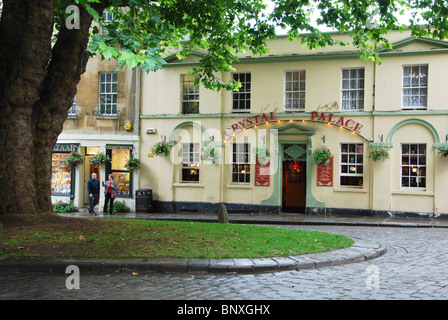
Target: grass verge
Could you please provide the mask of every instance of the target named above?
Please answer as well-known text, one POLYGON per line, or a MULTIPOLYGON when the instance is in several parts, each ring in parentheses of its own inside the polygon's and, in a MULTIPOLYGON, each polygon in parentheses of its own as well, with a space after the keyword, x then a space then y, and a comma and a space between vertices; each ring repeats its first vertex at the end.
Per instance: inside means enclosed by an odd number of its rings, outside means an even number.
POLYGON ((322 252, 349 247, 354 241, 344 236, 315 231, 294 230, 283 228, 249 225, 168 221, 123 219, 85 219, 50 216, 48 220, 58 220, 47 223, 8 224, 4 224, 3 249, 0 256, 29 256, 71 258, 141 258, 172 257, 207 258, 247 258, 285 256, 322 252))

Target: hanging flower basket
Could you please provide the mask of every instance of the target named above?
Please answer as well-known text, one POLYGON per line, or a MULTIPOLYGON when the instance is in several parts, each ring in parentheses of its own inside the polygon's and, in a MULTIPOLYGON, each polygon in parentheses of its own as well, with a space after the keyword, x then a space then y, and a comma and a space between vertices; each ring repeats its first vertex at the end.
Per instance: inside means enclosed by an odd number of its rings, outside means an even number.
POLYGON ((210 161, 215 164, 219 162, 220 156, 219 151, 212 146, 210 145, 206 146, 201 149, 201 160, 210 161))
POLYGON ((313 160, 315 164, 320 165, 327 166, 330 161, 330 160, 333 155, 330 150, 330 149, 325 146, 326 145, 321 145, 321 146, 314 150, 313 153, 313 160))
POLYGON ((92 165, 96 165, 107 164, 111 162, 111 158, 110 157, 99 152, 94 156, 90 158, 90 162, 92 165))
POLYGON ((161 142, 156 143, 152 148, 153 153, 158 156, 168 156, 169 154, 169 148, 168 144, 164 141, 159 141, 161 142))
POLYGON ((437 147, 437 149, 439 153, 442 157, 448 157, 448 146, 440 146, 442 147, 437 147))
POLYGON ((254 154, 256 158, 260 165, 265 166, 269 163, 270 159, 270 152, 268 148, 266 147, 256 147, 253 151, 254 154))
POLYGON ((368 157, 370 160, 377 161, 381 161, 389 158, 389 152, 383 147, 375 147, 370 150, 368 157))
POLYGON ((125 163, 124 167, 131 171, 135 170, 140 168, 141 164, 138 158, 130 157, 125 163))
POLYGON ((79 164, 83 164, 84 162, 84 155, 74 151, 72 151, 65 161, 67 165, 74 166, 78 165, 79 164))

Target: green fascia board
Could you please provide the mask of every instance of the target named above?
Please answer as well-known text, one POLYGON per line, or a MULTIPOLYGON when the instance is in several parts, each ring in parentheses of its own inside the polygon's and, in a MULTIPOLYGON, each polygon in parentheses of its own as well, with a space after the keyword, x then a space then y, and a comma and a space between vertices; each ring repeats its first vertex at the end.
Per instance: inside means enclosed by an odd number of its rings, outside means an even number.
POLYGON ((411 115, 415 116, 416 115, 420 116, 429 115, 448 115, 448 110, 395 110, 391 111, 373 111, 372 114, 374 116, 407 116, 411 115))
POLYGON ((406 51, 392 51, 379 53, 380 58, 381 57, 398 56, 412 56, 427 55, 444 54, 448 54, 448 48, 444 48, 442 49, 434 49, 426 50, 406 51))
MULTIPOLYGON (((361 60, 360 56, 358 52, 339 52, 337 53, 323 53, 304 55, 295 55, 273 56, 242 58, 238 61, 234 61, 233 64, 248 64, 271 63, 299 62, 310 61, 346 60, 351 59, 357 59, 361 60)), ((434 55, 437 54, 448 54, 448 48, 442 48, 438 49, 421 50, 407 51, 377 51, 379 57, 404 56, 434 55)), ((200 62, 175 62, 171 63, 168 63, 163 66, 164 68, 179 67, 188 67, 197 66, 200 62)))
MULTIPOLYGON (((335 111, 330 113, 336 116, 411 116, 420 116, 443 115, 448 115, 448 110, 395 110, 393 111, 335 111)), ((140 115, 140 119, 179 119, 186 118, 184 119, 205 118, 245 118, 261 114, 259 113, 217 113, 207 114, 166 114, 144 115, 140 115)), ((287 112, 283 113, 274 113, 273 116, 276 117, 286 118, 291 117, 297 118, 304 117, 311 117, 311 112, 287 112)))
POLYGON ((444 148, 442 147, 448 148, 448 142, 446 143, 434 143, 434 147, 437 148, 441 147, 444 148))
MULTIPOLYGON (((392 43, 393 49, 391 50, 395 50, 403 47, 410 44, 418 42, 418 43, 422 43, 439 47, 439 49, 447 49, 448 47, 448 42, 440 40, 428 38, 421 38, 410 37, 403 39, 396 42, 392 43)), ((387 53, 391 51, 390 49, 385 48, 381 48, 376 50, 377 53, 387 53)), ((433 50, 437 50, 435 49, 431 49, 431 51, 433 50)))
POLYGON ((393 147, 393 144, 391 143, 382 143, 384 142, 377 143, 373 142, 368 144, 370 145, 368 146, 373 147, 389 147, 387 148, 393 147))
POLYGON ((290 123, 285 125, 278 128, 278 134, 281 135, 313 135, 317 132, 315 130, 305 127, 295 123, 290 123), (289 130, 292 129, 296 131, 287 131, 285 130, 289 130))
MULTIPOLYGON (((177 55, 179 52, 172 54, 164 58, 164 60, 168 63, 172 62, 173 61, 179 60, 177 56, 177 55)), ((195 50, 192 50, 191 54, 189 55, 197 56, 201 58, 205 57, 207 54, 203 52, 195 50)), ((174 64, 179 63, 183 63, 181 62, 173 62, 174 64)), ((196 62, 188 62, 191 63, 198 63, 196 62)))
MULTIPOLYGON (((164 114, 144 115, 140 115, 140 119, 173 119, 177 118, 181 119, 184 118, 188 119, 199 118, 245 118, 261 114, 259 113, 216 113, 208 114, 204 113, 205 114, 164 114)), ((289 118, 293 117, 297 118, 304 117, 311 117, 312 113, 310 112, 286 112, 284 113, 274 113, 273 115, 274 117, 289 118)), ((359 111, 355 112, 343 111, 330 112, 336 116, 371 116, 373 112, 369 111, 359 111)))

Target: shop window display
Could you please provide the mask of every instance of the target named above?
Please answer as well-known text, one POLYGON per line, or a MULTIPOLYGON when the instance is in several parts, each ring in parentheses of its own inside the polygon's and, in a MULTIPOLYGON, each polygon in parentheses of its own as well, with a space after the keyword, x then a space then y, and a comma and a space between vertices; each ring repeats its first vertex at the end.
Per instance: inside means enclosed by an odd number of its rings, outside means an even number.
POLYGON ((52 169, 51 190, 51 194, 56 195, 70 195, 71 191, 71 166, 66 164, 65 159, 71 154, 67 153, 52 153, 52 169))

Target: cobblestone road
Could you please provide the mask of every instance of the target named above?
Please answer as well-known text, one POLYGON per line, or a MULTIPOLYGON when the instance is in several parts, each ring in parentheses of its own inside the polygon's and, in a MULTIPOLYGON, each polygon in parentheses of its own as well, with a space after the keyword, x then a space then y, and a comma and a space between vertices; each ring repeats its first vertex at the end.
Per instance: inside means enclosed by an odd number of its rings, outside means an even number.
POLYGON ((380 227, 290 226, 289 228, 326 231, 368 240, 372 239, 386 246, 388 250, 386 254, 378 258, 360 263, 317 269, 258 274, 188 274, 174 273, 170 274, 158 273, 132 275, 128 274, 80 274, 80 289, 67 290, 66 285, 66 277, 62 275, 42 273, 24 273, 4 272, 0 274, 0 299, 158 299, 200 299, 233 300, 316 299, 320 300, 333 299, 446 299, 448 291, 448 229, 426 228, 388 228, 380 227))

